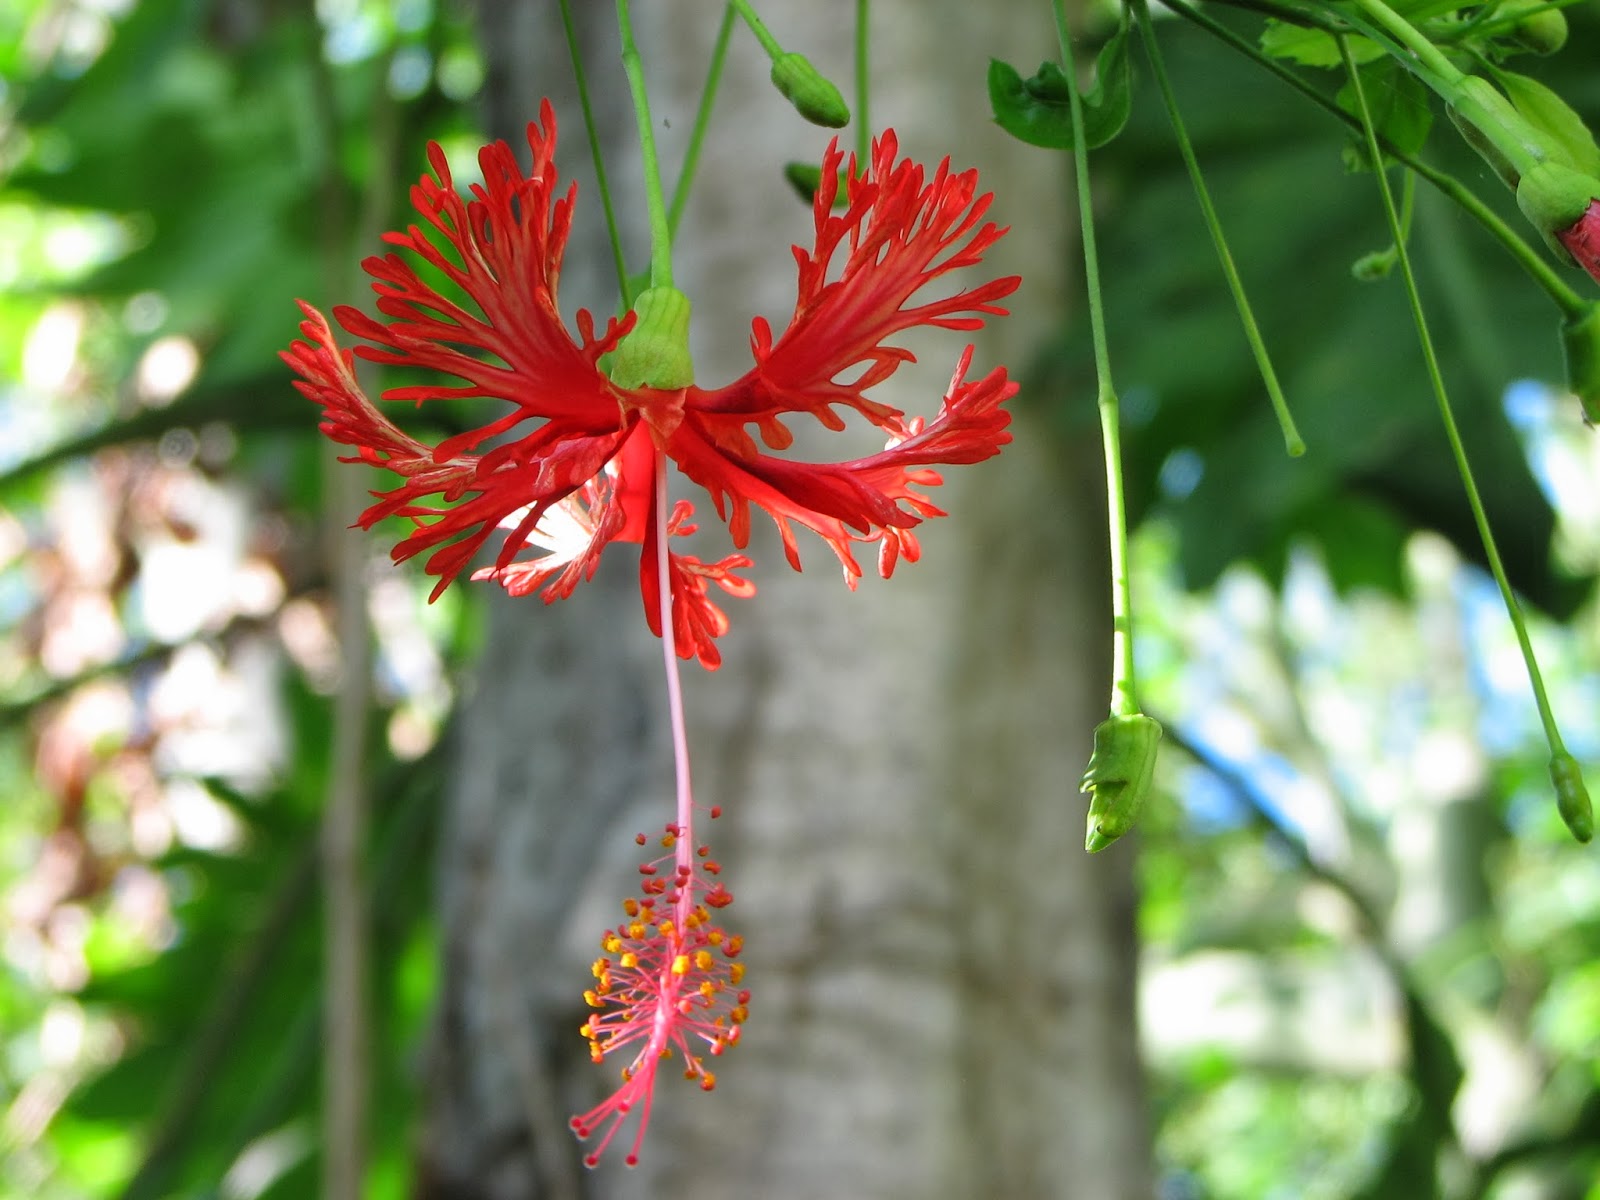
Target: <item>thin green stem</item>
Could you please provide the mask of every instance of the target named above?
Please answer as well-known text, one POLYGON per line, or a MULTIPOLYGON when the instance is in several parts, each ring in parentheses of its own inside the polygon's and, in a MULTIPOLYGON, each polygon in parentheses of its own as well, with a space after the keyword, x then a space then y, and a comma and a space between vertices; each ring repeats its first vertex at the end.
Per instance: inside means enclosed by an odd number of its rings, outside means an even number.
POLYGON ((870 0, 857 0, 855 38, 855 107, 857 160, 863 171, 870 157, 872 130, 869 113, 870 73, 870 0))
POLYGON ((1499 589, 1526 664, 1536 705, 1552 755, 1566 753, 1545 689, 1521 608, 1508 581, 1453 413, 1423 309, 1421 298, 1401 229, 1400 218, 1382 161, 1376 133, 1356 63, 1348 48, 1348 39, 1342 34, 1335 37, 1354 92, 1359 117, 1373 162, 1379 165, 1375 172, 1386 216, 1398 250, 1398 258, 1427 371, 1456 466, 1461 477, 1491 572, 1499 589))
POLYGON ((1305 446, 1289 410, 1251 309, 1185 127, 1157 42, 1145 0, 1131 0, 1131 5, 1178 144, 1247 338, 1282 431, 1287 451, 1292 457, 1304 454, 1305 446))
POLYGON ((1082 100, 1076 83, 1070 33, 1063 0, 1052 0, 1058 39, 1067 77, 1073 136, 1073 151, 1089 316, 1097 382, 1097 398, 1106 468, 1113 619, 1113 663, 1111 709, 1113 716, 1132 716, 1140 714, 1134 664, 1131 590, 1127 562, 1127 528, 1121 458, 1119 400, 1112 381, 1098 260, 1082 100))
MULTIPOLYGON (((1551 298, 1566 319, 1573 320, 1587 312, 1588 305, 1537 252, 1461 181, 1379 138, 1384 152, 1451 198, 1505 248, 1540 288, 1551 298)), ((1253 44, 1184 0, 1161 0, 1166 7, 1192 23, 1200 26, 1274 75, 1350 128, 1360 131, 1360 121, 1277 60, 1266 55, 1253 44)))
POLYGON ((675 237, 691 188, 704 138, 719 87, 735 16, 734 6, 730 2, 725 9, 714 46, 696 117, 672 199, 668 215, 669 236, 675 237))
POLYGON ((749 27, 756 38, 771 58, 775 60, 784 53, 782 46, 764 25, 747 0, 730 0, 733 6, 749 27))
POLYGON ((631 304, 626 263, 607 179, 597 127, 590 99, 570 8, 570 0, 560 0, 560 9, 596 176, 621 296, 625 307, 631 304))
POLYGON ((642 62, 634 38, 627 0, 617 0, 616 4, 624 70, 629 83, 640 141, 646 197, 651 235, 651 286, 658 288, 673 287, 671 256, 671 231, 664 197, 642 62))

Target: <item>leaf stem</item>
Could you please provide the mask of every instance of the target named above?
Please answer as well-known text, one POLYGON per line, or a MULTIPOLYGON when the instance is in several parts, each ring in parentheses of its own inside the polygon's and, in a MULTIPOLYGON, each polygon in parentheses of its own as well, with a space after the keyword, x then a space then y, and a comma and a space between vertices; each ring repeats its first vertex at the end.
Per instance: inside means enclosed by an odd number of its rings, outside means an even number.
POLYGON ((628 79, 640 141, 645 189, 651 237, 651 264, 650 281, 653 288, 673 288, 671 257, 671 231, 664 197, 642 62, 633 34, 628 0, 616 0, 616 4, 624 70, 628 79))
POLYGON ((1423 309, 1421 298, 1401 228, 1400 219, 1386 173, 1382 168, 1377 137, 1358 70, 1344 34, 1335 35, 1346 70, 1349 74, 1362 128, 1374 163, 1379 165, 1375 173, 1387 219, 1398 251, 1398 258, 1427 371, 1451 449, 1488 562, 1516 636, 1529 676, 1534 698, 1552 756, 1567 754, 1545 689, 1521 607, 1508 581, 1453 413, 1423 309))
POLYGON ((1305 452, 1305 446, 1289 410, 1247 298, 1185 127, 1157 42, 1145 0, 1130 0, 1130 6, 1139 25, 1141 36, 1158 83, 1174 134, 1197 196, 1205 223, 1210 233, 1246 336, 1281 429, 1288 454, 1297 457, 1305 452))
POLYGON ((669 236, 675 237, 691 188, 704 138, 719 87, 736 13, 733 3, 726 5, 714 46, 693 128, 691 132, 684 159, 675 187, 668 215, 669 236))
POLYGON ((1113 620, 1113 662, 1111 711, 1114 716, 1131 716, 1139 714, 1134 663, 1131 592, 1127 562, 1127 529, 1121 455, 1119 400, 1112 380, 1098 261, 1083 107, 1076 80, 1070 34, 1063 0, 1051 0, 1063 63, 1066 69, 1073 136, 1074 175, 1076 179, 1088 307, 1097 383, 1097 398, 1106 467, 1113 620))
POLYGON ((624 310, 631 306, 632 298, 630 294, 626 264, 604 164, 599 135, 590 99, 570 8, 570 0, 560 0, 560 9, 593 162, 624 310))

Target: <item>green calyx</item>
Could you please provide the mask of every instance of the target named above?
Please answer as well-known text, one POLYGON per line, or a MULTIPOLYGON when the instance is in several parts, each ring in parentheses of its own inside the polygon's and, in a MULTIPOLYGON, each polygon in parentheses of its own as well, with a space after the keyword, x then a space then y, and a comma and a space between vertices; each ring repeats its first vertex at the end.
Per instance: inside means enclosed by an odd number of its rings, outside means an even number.
POLYGON ((1162 732, 1161 724, 1141 713, 1111 717, 1095 728, 1093 752, 1079 790, 1092 794, 1087 817, 1086 850, 1092 853, 1104 849, 1132 828, 1153 785, 1153 773, 1162 732))
POLYGON ((688 339, 691 308, 688 298, 674 287, 651 287, 640 293, 634 305, 636 325, 609 356, 605 365, 610 379, 616 386, 626 389, 645 387, 667 390, 681 389, 693 384, 694 374, 688 339))
POLYGON ((1593 200, 1600 198, 1600 181, 1582 172, 1556 162, 1543 162, 1522 174, 1515 194, 1519 207, 1560 260, 1570 264, 1573 258, 1556 236, 1569 229, 1583 217, 1593 200))
POLYGON ((842 128, 850 123, 850 111, 839 90, 800 53, 788 51, 775 58, 771 72, 772 83, 804 119, 814 124, 829 128, 842 128))
POLYGON ((1549 774, 1557 794, 1558 811, 1573 836, 1581 843, 1587 843, 1593 838, 1593 815, 1591 803, 1579 766, 1569 753, 1561 751, 1553 755, 1549 763, 1549 774))
POLYGON ((1579 399, 1586 421, 1591 425, 1600 425, 1600 303, 1591 303, 1580 314, 1562 324, 1561 335, 1566 362, 1567 386, 1579 399))

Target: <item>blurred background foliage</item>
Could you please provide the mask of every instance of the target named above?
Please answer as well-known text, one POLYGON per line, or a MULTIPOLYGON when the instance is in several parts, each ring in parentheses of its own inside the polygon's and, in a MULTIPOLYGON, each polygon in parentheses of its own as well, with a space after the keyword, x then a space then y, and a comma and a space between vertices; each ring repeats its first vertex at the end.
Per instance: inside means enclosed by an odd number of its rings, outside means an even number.
MULTIPOLYGON (((429 137, 469 163, 484 67, 464 12, 434 0, 336 0, 299 6, 234 0, 13 0, 0 11, 0 583, 0 951, 0 1192, 20 1198, 303 1197, 316 1186, 322 955, 316 847, 341 659, 327 587, 322 444, 275 354, 295 335, 294 298, 353 302, 365 227, 394 227, 429 137)), ((1345 173, 1342 131, 1261 71, 1192 27, 1162 22, 1179 96, 1311 453, 1286 458, 1160 111, 1141 87, 1129 129, 1096 156, 1113 350, 1125 397, 1147 697, 1171 735, 1142 842, 1143 1029, 1157 1101, 1163 1194, 1172 1197, 1600 1197, 1600 865, 1556 820, 1526 679, 1479 554, 1394 280, 1357 282, 1349 266, 1385 241, 1371 176, 1345 173)), ((1454 395, 1516 585, 1540 608, 1535 635, 1571 749, 1592 767, 1600 757, 1600 637, 1593 582, 1600 555, 1596 443, 1558 380, 1557 314, 1488 239, 1423 187, 1413 240, 1454 395)), ((406 1195, 416 1072, 439 957, 430 919, 430 862, 455 696, 471 664, 479 616, 471 587, 429 606, 416 575, 389 570, 376 538, 368 607, 377 649, 370 757, 377 1093, 371 1196, 406 1195)), ((1029 402, 1050 406, 1064 437, 1094 437, 1086 330, 1074 319, 1036 364, 1029 402)), ((1532 69, 1594 122, 1600 115, 1600 21, 1580 4, 1566 53, 1532 69)), ((1444 128, 1427 151, 1509 210, 1496 184, 1444 128)))

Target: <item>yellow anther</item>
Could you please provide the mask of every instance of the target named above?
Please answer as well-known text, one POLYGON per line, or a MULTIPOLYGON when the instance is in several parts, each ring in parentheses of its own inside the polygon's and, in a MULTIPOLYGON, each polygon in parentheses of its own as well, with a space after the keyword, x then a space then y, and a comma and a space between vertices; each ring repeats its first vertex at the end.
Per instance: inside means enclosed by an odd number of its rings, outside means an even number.
POLYGON ((687 973, 690 963, 689 956, 682 954, 675 956, 671 969, 673 975, 681 977, 687 973))
POLYGON ((713 957, 709 951, 703 949, 696 952, 694 959, 696 967, 702 971, 709 970, 712 966, 714 961, 713 957))
POLYGON ((638 960, 636 954, 630 951, 621 955, 620 964, 623 968, 632 969, 638 967, 638 960))
POLYGON ((745 966, 741 963, 732 963, 729 968, 729 973, 730 981, 735 985, 739 984, 745 976, 745 966))
POLYGON ((602 958, 597 958, 593 963, 591 967, 592 975, 597 978, 602 977, 610 965, 609 960, 602 958))
POLYGON ((675 844, 676 840, 676 835, 672 833, 665 833, 660 840, 661 846, 665 848, 672 848, 675 844))
POLYGON ((645 932, 645 926, 641 923, 636 921, 629 925, 628 933, 629 937, 635 940, 642 938, 645 932))
POLYGON ((634 898, 630 897, 624 900, 623 905, 624 912, 631 917, 637 917, 640 907, 639 902, 634 898))
POLYGON ((741 1024, 748 1018, 748 1008, 744 1005, 737 1005, 730 1011, 729 1016, 730 1020, 736 1025, 741 1024))
POLYGON ((602 1007, 603 1003, 595 990, 589 989, 583 993, 585 1002, 591 1007, 596 1008, 602 1007))
POLYGON ((708 998, 712 996, 717 989, 711 981, 707 980, 701 983, 698 990, 701 995, 708 998))
POLYGON ((603 938, 602 947, 609 953, 616 953, 620 951, 622 947, 622 940, 614 933, 609 933, 603 938))
POLYGON ((657 931, 660 936, 665 937, 672 937, 675 928, 672 920, 663 920, 657 926, 657 931))
POLYGON ((707 934, 707 941, 712 945, 719 945, 723 942, 724 934, 720 929, 715 929, 707 934))

